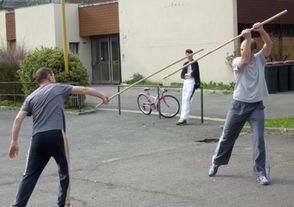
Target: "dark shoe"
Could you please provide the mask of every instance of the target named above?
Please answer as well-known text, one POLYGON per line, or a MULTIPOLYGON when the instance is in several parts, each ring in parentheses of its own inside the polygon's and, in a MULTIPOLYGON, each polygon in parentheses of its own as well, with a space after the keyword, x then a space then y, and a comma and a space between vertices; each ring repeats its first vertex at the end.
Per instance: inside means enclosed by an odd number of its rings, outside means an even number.
POLYGON ((186 125, 187 123, 187 121, 185 119, 181 118, 180 118, 176 124, 177 125, 186 125))
POLYGON ((209 177, 212 177, 216 175, 218 170, 218 167, 220 166, 213 164, 212 164, 209 170, 209 174, 208 172, 209 177))
POLYGON ((263 176, 258 176, 257 178, 257 182, 262 185, 269 185, 270 183, 269 179, 267 177, 262 175, 263 176))

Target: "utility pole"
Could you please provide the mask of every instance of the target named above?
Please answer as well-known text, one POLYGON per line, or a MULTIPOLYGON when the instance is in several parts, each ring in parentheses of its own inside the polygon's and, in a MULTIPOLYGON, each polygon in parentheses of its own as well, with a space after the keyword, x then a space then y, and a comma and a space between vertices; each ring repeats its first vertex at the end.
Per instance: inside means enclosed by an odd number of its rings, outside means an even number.
POLYGON ((62 18, 63 34, 63 42, 64 58, 64 63, 65 73, 68 73, 68 54, 67 37, 66 23, 65 6, 65 0, 61 0, 61 4, 62 18))

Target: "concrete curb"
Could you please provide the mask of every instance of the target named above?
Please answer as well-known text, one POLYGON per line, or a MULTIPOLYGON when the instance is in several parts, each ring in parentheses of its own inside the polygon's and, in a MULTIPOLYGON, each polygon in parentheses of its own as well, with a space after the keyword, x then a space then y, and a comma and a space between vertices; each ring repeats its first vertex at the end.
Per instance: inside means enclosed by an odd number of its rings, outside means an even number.
POLYGON ((233 91, 229 90, 216 90, 204 89, 204 93, 207 94, 215 94, 220 95, 233 94, 233 91))
POLYGON ((12 106, 0 106, 0 110, 3 111, 15 111, 20 109, 20 107, 12 106))
MULTIPOLYGON (((0 106, 0 112, 3 111, 16 111, 20 110, 20 107, 14 106, 0 106)), ((79 115, 80 112, 77 110, 65 110, 65 113, 68 114, 75 115, 79 115)))
MULTIPOLYGON (((268 134, 274 134, 285 135, 289 135, 294 136, 294 129, 292 128, 277 128, 269 127, 265 127, 265 132, 268 134)), ((250 133, 251 132, 251 128, 249 127, 244 127, 242 131, 250 133)))
MULTIPOLYGON (((205 95, 206 94, 213 94, 222 95, 229 94, 233 94, 233 91, 231 90, 219 90, 207 89, 203 89, 205 95)), ((165 88, 170 91, 179 92, 183 89, 181 88, 174 88, 166 86, 167 87, 163 86, 159 86, 162 88, 165 88)), ((154 88, 158 86, 133 86, 135 87, 131 87, 135 89, 140 89, 146 87, 150 87, 150 88, 154 87, 154 88)), ((196 93, 200 93, 200 89, 198 89, 194 92, 196 93)), ((125 85, 120 88, 123 88, 127 87, 130 85, 125 85)))
MULTIPOLYGON (((294 128, 277 128, 269 127, 265 127, 265 133, 268 134, 283 135, 287 135, 294 136, 294 128)), ((242 130, 243 133, 247 133, 247 134, 251 133, 251 128, 248 126, 244 126, 242 130)), ((223 129, 223 125, 220 125, 220 128, 223 129)))

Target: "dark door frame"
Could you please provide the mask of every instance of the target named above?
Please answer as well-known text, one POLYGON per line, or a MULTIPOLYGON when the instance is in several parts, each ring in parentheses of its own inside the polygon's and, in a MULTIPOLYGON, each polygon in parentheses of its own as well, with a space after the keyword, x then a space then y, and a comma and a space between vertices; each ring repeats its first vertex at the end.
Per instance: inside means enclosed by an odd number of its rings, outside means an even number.
MULTIPOLYGON (((92 83, 97 84, 120 84, 121 82, 121 66, 120 49, 120 45, 119 34, 114 34, 116 35, 107 35, 95 36, 91 37, 91 52, 92 72, 92 83), (96 59, 98 58, 96 44, 100 41, 106 40, 107 38, 108 46, 108 57, 109 61, 108 65, 109 69, 109 80, 95 80, 94 75, 94 70, 98 70, 100 76, 102 77, 102 69, 95 69, 95 67, 102 67, 102 65, 100 65, 100 66, 96 63, 100 61, 96 59), (112 43, 113 38, 117 38, 118 48, 118 60, 113 60, 112 43), (118 64, 119 69, 118 70, 118 80, 114 80, 114 73, 113 75, 114 68, 114 64, 118 64)), ((101 49, 101 45, 99 45, 99 52, 101 49)))

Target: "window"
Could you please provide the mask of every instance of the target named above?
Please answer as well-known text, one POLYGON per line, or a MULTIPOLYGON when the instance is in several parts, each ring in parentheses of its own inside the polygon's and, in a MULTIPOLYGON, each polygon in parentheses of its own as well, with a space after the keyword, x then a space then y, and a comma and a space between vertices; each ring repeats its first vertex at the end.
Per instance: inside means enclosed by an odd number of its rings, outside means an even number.
POLYGON ((77 42, 70 42, 69 45, 69 50, 74 54, 78 54, 79 52, 79 43, 77 42))

